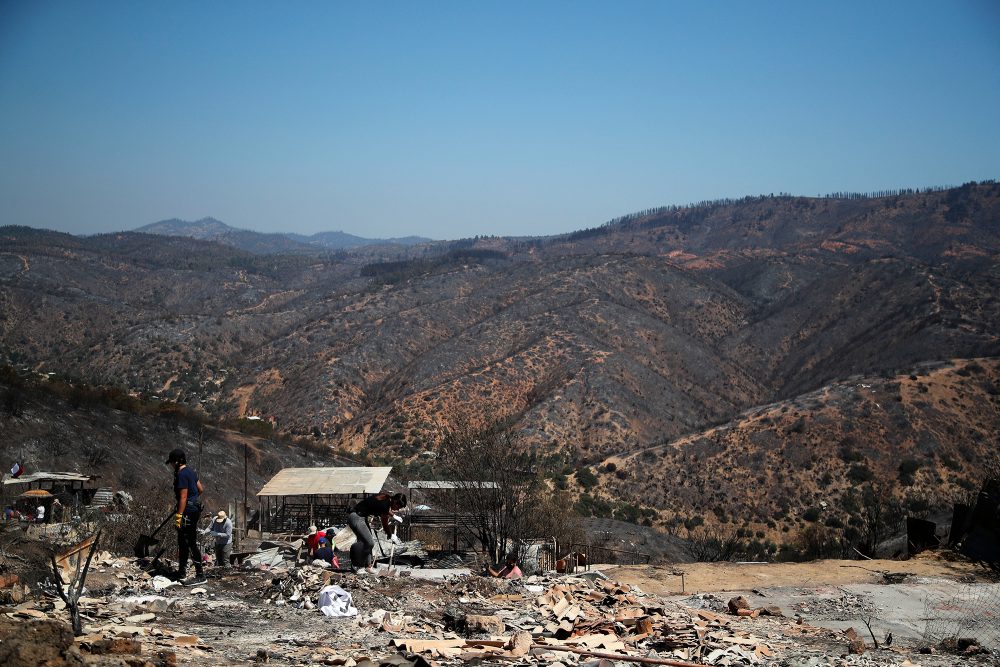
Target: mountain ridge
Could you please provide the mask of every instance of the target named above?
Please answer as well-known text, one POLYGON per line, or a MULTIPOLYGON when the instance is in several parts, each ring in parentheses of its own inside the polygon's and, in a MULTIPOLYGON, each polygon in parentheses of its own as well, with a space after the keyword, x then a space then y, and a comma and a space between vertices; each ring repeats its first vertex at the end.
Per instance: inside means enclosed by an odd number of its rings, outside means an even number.
POLYGON ((301 253, 314 253, 326 250, 341 250, 372 245, 397 245, 410 246, 431 242, 431 239, 415 236, 387 239, 370 239, 338 231, 330 231, 311 234, 260 232, 236 228, 210 216, 194 221, 189 221, 173 218, 152 223, 136 228, 134 232, 170 236, 182 236, 222 243, 260 254, 301 253))

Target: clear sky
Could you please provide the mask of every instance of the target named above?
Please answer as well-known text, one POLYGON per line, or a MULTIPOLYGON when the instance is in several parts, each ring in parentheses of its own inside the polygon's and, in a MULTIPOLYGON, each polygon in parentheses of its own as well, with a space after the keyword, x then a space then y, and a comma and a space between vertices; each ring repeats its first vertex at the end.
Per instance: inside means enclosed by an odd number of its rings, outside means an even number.
POLYGON ((924 2, 571 1, 240 2, 0 0, 0 222, 82 233, 130 229, 165 218, 216 217, 233 226, 262 231, 343 231, 369 237, 416 235, 452 239, 480 234, 535 235, 575 231, 645 207, 772 192, 812 195, 834 191, 946 185, 1000 177, 1000 4, 996 0, 924 2))

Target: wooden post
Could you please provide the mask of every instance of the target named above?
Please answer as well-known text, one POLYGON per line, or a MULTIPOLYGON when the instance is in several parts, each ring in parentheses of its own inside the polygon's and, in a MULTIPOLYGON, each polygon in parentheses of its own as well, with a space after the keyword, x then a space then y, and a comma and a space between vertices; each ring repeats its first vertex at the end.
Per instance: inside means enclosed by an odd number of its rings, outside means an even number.
POLYGON ((240 542, 239 530, 238 503, 234 502, 229 504, 229 517, 233 524, 233 531, 231 547, 233 551, 238 550, 240 542))
POLYGON ((248 444, 244 441, 244 492, 243 497, 244 517, 248 506, 248 444))

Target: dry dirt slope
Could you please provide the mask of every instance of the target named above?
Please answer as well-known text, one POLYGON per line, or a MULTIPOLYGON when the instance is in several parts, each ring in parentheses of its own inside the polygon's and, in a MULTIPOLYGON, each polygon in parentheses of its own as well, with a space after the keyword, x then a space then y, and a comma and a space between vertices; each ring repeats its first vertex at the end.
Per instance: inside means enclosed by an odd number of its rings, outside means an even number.
MULTIPOLYGON (((333 460, 328 452, 206 427, 204 432, 173 419, 144 417, 100 406, 74 408, 61 399, 44 394, 23 399, 15 416, 0 408, 0 460, 7 466, 19 461, 29 473, 44 470, 71 471, 100 476, 100 484, 128 492, 153 507, 159 497, 164 508, 172 502, 171 473, 165 462, 167 453, 177 446, 185 449, 205 484, 207 508, 222 508, 243 497, 245 446, 247 452, 248 485, 252 508, 256 506, 254 495, 271 476, 283 467, 308 467, 333 460)), ((0 384, 0 396, 6 396, 6 387, 0 384)))
POLYGON ((847 525, 855 508, 848 497, 866 481, 891 490, 912 515, 947 507, 979 488, 985 462, 996 458, 1000 428, 1000 359, 957 360, 892 378, 857 378, 828 386, 795 399, 751 409, 732 422, 676 440, 610 457, 601 476, 604 491, 610 496, 660 508, 663 518, 701 516, 708 524, 731 523, 757 529, 789 528, 791 535, 809 523, 804 516, 811 507, 821 523, 847 525))

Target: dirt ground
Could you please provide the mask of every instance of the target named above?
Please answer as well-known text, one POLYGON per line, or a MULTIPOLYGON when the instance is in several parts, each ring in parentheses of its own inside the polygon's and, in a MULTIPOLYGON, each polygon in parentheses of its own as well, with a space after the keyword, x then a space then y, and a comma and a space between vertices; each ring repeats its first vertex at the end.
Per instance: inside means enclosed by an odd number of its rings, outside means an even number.
POLYGON ((1000 652, 1000 586, 995 573, 987 568, 949 556, 948 552, 926 552, 907 561, 883 560, 855 561, 827 560, 803 563, 697 563, 666 567, 642 566, 604 566, 600 570, 615 580, 634 585, 683 606, 721 611, 732 597, 743 595, 754 605, 774 605, 804 624, 840 633, 853 630, 883 642, 896 640, 896 646, 904 645, 913 649, 932 644, 954 634, 974 638, 986 648, 1000 652))
POLYGON ((794 586, 801 587, 834 586, 882 582, 882 572, 959 580, 985 575, 984 569, 966 561, 949 561, 936 552, 925 552, 911 559, 903 561, 893 560, 823 560, 801 563, 687 563, 674 566, 618 565, 595 566, 611 578, 622 582, 636 585, 646 591, 660 595, 670 595, 794 586))

